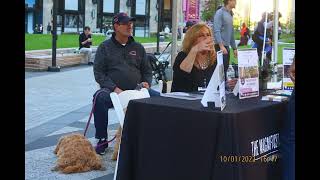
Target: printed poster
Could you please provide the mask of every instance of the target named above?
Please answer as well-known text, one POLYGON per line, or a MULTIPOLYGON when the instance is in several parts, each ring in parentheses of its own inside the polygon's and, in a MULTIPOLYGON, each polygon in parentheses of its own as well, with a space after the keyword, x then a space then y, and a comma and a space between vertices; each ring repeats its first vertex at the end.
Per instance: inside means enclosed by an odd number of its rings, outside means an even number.
POLYGON ((293 90, 294 86, 294 84, 291 79, 289 74, 289 70, 291 65, 292 64, 295 52, 295 48, 283 48, 283 90, 293 90))
POLYGON ((239 80, 238 78, 239 84, 239 99, 243 99, 248 98, 255 97, 259 96, 259 73, 258 60, 258 56, 256 48, 249 48, 247 49, 238 49, 238 64, 239 80))

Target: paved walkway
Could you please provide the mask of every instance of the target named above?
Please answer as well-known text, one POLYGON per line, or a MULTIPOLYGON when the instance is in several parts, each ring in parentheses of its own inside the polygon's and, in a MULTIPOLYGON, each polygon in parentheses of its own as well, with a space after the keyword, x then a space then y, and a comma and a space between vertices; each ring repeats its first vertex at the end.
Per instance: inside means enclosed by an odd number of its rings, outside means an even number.
MULTIPOLYGON (((114 144, 112 142, 107 152, 103 157, 106 171, 95 171, 65 175, 60 173, 51 171, 54 166, 57 159, 53 152, 59 138, 63 135, 73 132, 83 132, 90 114, 91 106, 92 96, 98 87, 94 79, 92 66, 79 66, 71 68, 65 68, 60 72, 26 72, 25 75, 25 111, 26 115, 25 124, 25 176, 27 180, 46 179, 66 179, 70 180, 93 179, 104 179, 109 180, 113 179, 115 162, 111 160, 111 156, 114 144)), ((111 113, 109 117, 109 134, 110 138, 114 135, 119 125, 115 113, 111 113)), ((87 136, 92 143, 96 143, 94 136, 95 129, 92 118, 89 128, 87 136)), ((158 87, 154 86, 152 88, 156 89, 158 87)))

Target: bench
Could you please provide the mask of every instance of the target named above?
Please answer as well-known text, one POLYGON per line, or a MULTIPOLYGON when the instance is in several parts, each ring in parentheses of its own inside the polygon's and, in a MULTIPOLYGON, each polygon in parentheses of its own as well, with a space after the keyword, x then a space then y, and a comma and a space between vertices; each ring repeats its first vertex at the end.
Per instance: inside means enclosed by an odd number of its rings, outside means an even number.
MULTIPOLYGON (((51 49, 47 49, 45 50, 41 50, 25 51, 25 71, 47 71, 49 66, 52 66, 52 51, 51 49)), ((60 68, 74 66, 83 64, 87 64, 86 58, 86 54, 79 53, 79 52, 78 48, 61 48, 56 50, 56 65, 62 67, 60 68)), ((152 53, 156 52, 156 44, 152 43, 145 43, 143 44, 145 48, 147 53, 152 53)), ((165 48, 168 42, 164 42, 159 44, 159 51, 162 52, 165 48)), ((93 46, 92 49, 92 53, 91 60, 94 61, 96 50, 97 52, 97 46, 93 46)), ((178 44, 178 49, 180 49, 182 45, 178 44)), ((166 52, 170 52, 170 47, 169 47, 166 52)))
MULTIPOLYGON (((51 50, 37 50, 35 51, 26 51, 25 54, 25 70, 28 71, 46 71, 50 65, 51 67, 52 65, 52 54, 51 50)), ((78 48, 65 48, 61 49, 57 49, 56 56, 56 65, 62 67, 69 67, 78 65, 83 64, 87 64, 86 59, 86 54, 79 53, 79 52, 78 48)), ((92 48, 93 52, 92 53, 92 57, 90 58, 94 58, 96 50, 96 48, 92 48)))

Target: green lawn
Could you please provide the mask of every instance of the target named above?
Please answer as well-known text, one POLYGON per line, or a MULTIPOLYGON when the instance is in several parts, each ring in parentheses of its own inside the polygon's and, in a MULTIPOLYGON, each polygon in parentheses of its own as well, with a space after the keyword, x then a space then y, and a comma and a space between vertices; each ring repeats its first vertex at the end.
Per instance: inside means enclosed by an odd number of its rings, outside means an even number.
POLYGON ((295 43, 295 35, 293 34, 284 34, 284 33, 280 35, 280 39, 281 38, 280 40, 283 42, 290 43, 295 43))
MULTIPOLYGON (((51 49, 52 47, 52 37, 51 35, 43 34, 25 34, 25 50, 30 50, 51 49)), ((58 35, 57 46, 57 48, 65 48, 78 47, 78 38, 79 36, 75 34, 61 34, 63 35, 58 35)), ((106 37, 102 35, 94 35, 92 36, 93 40, 93 46, 97 46, 102 42, 104 41, 106 37)), ((135 40, 141 43, 156 42, 158 38, 154 37, 147 38, 139 37, 135 37, 135 40)), ((284 42, 294 42, 294 35, 284 34, 281 35, 281 40, 284 42)), ((278 54, 278 63, 282 63, 282 49, 285 47, 294 47, 294 45, 279 45, 278 54)), ((237 59, 234 58, 233 53, 231 53, 231 57, 230 59, 232 63, 236 63, 237 65, 237 59)), ((236 39, 241 37, 240 36, 239 32, 236 32, 235 35, 236 39)), ((238 48, 250 48, 250 46, 241 46, 238 48)), ((166 39, 165 41, 170 41, 170 39, 166 39)))
MULTIPOLYGON (((52 36, 47 34, 25 34, 25 50, 34 50, 47 49, 51 49, 52 47, 52 36)), ((79 36, 75 34, 61 34, 63 35, 58 35, 57 46, 57 48, 66 48, 77 47, 79 46, 78 41, 79 36)), ((102 35, 94 35, 92 36, 93 42, 93 46, 97 46, 102 42, 104 41, 106 37, 102 35)), ((158 38, 154 37, 147 38, 139 37, 135 37, 136 41, 141 43, 156 42, 158 38)), ((164 40, 169 42, 169 39, 164 40)))
MULTIPOLYGON (((296 46, 292 45, 286 45, 280 44, 278 47, 278 64, 282 64, 283 54, 282 52, 284 47, 291 48, 296 46)), ((230 57, 230 62, 233 64, 238 64, 237 59, 234 58, 233 52, 231 52, 230 57)), ((251 46, 241 46, 237 48, 241 49, 246 48, 251 48, 251 46)))

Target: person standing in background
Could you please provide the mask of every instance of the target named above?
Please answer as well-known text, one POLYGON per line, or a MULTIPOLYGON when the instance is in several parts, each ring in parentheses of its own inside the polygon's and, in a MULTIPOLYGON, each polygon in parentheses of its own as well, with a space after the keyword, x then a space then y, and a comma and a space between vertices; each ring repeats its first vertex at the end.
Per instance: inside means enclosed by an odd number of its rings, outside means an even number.
POLYGON ((238 45, 239 46, 245 45, 246 46, 250 37, 250 32, 248 28, 244 22, 242 25, 242 27, 240 33, 241 36, 240 41, 238 45))
MULTIPOLYGON (((223 54, 223 56, 224 72, 227 72, 228 66, 229 66, 230 54, 230 50, 229 46, 231 46, 233 50, 234 56, 236 59, 237 57, 237 49, 234 37, 233 16, 233 14, 232 9, 235 8, 236 4, 236 0, 224 0, 224 6, 217 10, 215 14, 214 19, 213 30, 214 34, 215 50, 218 51, 222 50, 223 54)), ((225 73, 225 81, 227 80, 226 73, 225 73)))
POLYGON ((47 29, 47 34, 50 34, 51 32, 51 26, 50 22, 48 22, 47 29))
POLYGON ((39 33, 42 34, 43 32, 43 26, 44 25, 40 24, 39 29, 39 33))
POLYGON ((183 33, 186 33, 188 29, 190 29, 195 23, 196 25, 196 23, 192 21, 188 21, 187 20, 186 25, 183 30, 183 33))

